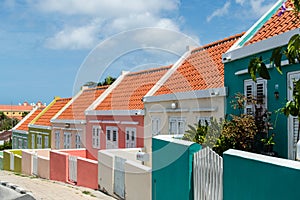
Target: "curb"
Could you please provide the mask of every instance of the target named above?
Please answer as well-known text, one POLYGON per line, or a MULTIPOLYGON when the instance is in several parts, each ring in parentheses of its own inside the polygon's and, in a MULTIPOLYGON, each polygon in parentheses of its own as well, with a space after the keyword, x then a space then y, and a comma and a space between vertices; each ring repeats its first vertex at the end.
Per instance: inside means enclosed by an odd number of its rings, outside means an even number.
POLYGON ((36 199, 33 196, 33 194, 31 192, 27 191, 24 189, 14 184, 6 182, 7 181, 0 181, 0 185, 7 187, 14 190, 19 193, 27 196, 27 199, 29 195, 30 197, 30 199, 36 199))

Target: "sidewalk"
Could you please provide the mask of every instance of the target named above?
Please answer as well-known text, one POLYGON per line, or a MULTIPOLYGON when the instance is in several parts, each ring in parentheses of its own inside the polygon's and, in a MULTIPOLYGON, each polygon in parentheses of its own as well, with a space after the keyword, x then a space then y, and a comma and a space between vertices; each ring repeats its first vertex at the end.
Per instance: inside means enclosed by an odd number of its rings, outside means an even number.
POLYGON ((25 176, 16 174, 8 171, 0 170, 0 181, 3 181, 14 184, 22 188, 31 193, 35 199, 40 200, 78 200, 76 199, 91 200, 101 199, 104 200, 113 200, 115 199, 104 194, 99 191, 97 191, 87 188, 75 186, 68 184, 60 182, 49 180, 32 177, 25 176))

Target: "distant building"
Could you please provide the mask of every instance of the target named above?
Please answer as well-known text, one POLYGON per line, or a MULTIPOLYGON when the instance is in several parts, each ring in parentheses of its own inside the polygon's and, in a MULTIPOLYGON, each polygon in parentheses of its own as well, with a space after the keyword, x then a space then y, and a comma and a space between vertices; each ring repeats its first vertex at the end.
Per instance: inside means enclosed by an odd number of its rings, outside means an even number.
POLYGON ((24 102, 23 104, 15 105, 0 105, 0 112, 1 112, 5 113, 3 114, 10 118, 15 118, 19 120, 23 119, 24 116, 32 111, 35 106, 39 107, 43 106, 42 102, 38 101, 37 103, 33 103, 29 104, 28 102, 24 102))

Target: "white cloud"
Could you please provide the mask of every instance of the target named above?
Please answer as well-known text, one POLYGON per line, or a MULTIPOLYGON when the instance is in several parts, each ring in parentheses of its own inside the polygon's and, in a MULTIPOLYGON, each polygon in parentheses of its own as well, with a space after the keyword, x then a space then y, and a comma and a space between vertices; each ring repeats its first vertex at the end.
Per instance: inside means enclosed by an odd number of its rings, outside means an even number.
POLYGON ((271 2, 267 4, 265 4, 265 0, 251 0, 247 2, 249 3, 251 7, 252 13, 256 14, 255 15, 260 17, 261 16, 269 10, 274 4, 274 2, 271 2))
POLYGON ((45 46, 51 49, 73 49, 71 50, 80 49, 88 49, 93 47, 97 41, 97 34, 98 28, 95 24, 91 24, 86 26, 80 27, 69 27, 64 29, 57 33, 52 37, 48 38, 45 43, 45 46))
POLYGON ((64 26, 58 30, 54 35, 46 40, 46 47, 54 49, 86 49, 91 48, 101 41, 100 40, 123 31, 127 31, 132 29, 150 27, 164 28, 177 31, 180 31, 180 23, 183 20, 177 20, 171 16, 178 16, 178 13, 180 2, 179 0, 153 0, 149 1, 133 0, 62 0, 44 0, 42 1, 32 0, 35 4, 35 8, 43 13, 60 15, 62 20, 64 21, 64 26), (75 18, 79 18, 78 22, 76 22, 75 18), (69 19, 73 18, 69 21, 63 19, 69 19))
POLYGON ((245 0, 235 0, 236 3, 242 5, 245 3, 245 0))
POLYGON ((207 17, 207 21, 210 22, 214 17, 218 17, 226 15, 228 13, 230 5, 230 2, 226 2, 224 6, 223 7, 216 10, 209 16, 207 17))

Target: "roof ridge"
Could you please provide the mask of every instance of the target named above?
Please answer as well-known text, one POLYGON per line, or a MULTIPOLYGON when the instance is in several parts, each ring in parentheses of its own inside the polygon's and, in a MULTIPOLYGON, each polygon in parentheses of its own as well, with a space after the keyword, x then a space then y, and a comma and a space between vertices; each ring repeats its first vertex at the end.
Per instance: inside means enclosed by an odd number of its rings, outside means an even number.
POLYGON ((232 40, 234 40, 241 37, 241 36, 245 34, 245 32, 243 32, 238 34, 237 34, 227 37, 223 39, 218 40, 205 45, 194 49, 192 50, 191 54, 207 49, 211 48, 218 45, 223 44, 226 42, 228 42, 232 40))
POLYGON ((106 89, 111 85, 104 85, 102 86, 97 86, 93 88, 87 88, 83 90, 84 92, 88 91, 92 91, 100 89, 106 89))
POLYGON ((172 65, 167 65, 169 66, 163 66, 155 68, 152 68, 148 69, 135 72, 131 72, 126 75, 127 76, 134 76, 143 74, 156 72, 164 70, 166 70, 170 69, 172 65))
POLYGON ((56 100, 56 102, 63 101, 67 101, 72 99, 72 97, 69 97, 65 98, 61 98, 56 100))

